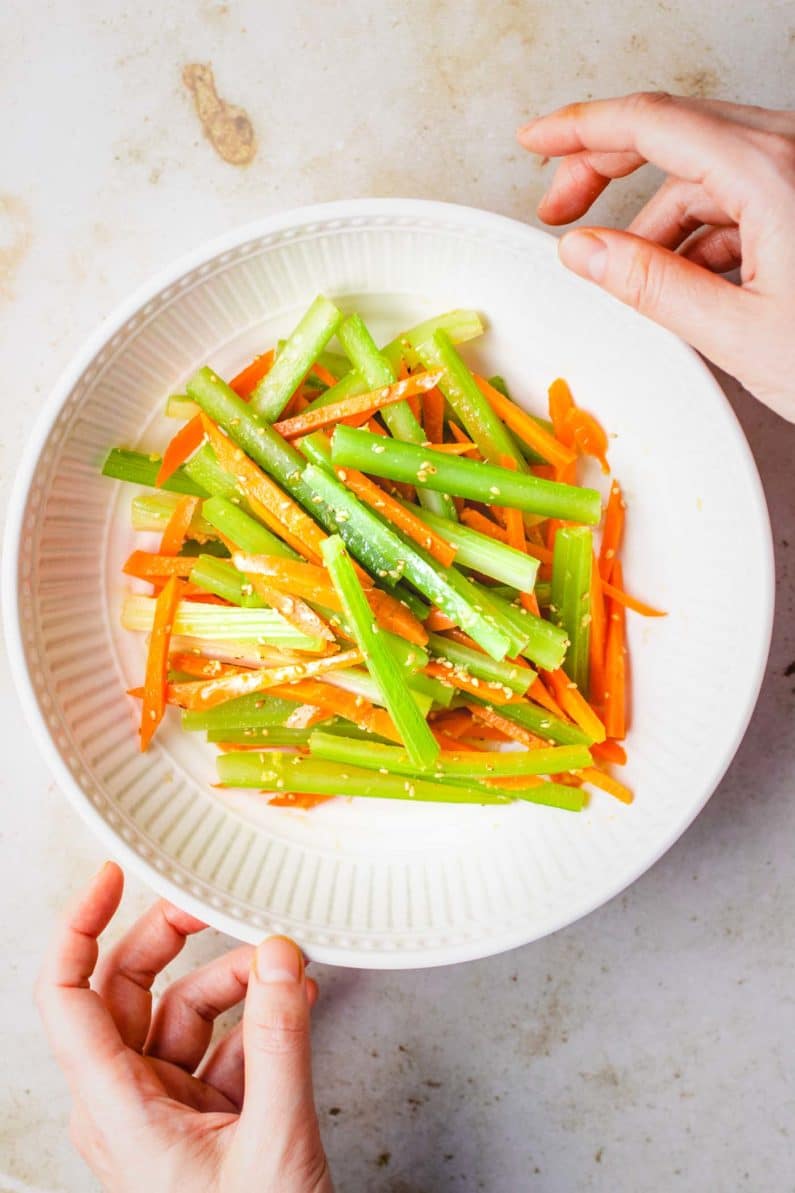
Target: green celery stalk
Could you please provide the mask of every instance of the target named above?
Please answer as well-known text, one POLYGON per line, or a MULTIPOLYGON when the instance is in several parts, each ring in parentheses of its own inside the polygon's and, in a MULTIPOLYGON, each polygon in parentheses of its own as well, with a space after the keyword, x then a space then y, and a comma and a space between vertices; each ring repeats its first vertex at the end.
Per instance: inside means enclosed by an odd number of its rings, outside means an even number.
POLYGON ((493 589, 479 586, 480 596, 486 596, 487 600, 495 605, 523 639, 523 644, 517 652, 546 670, 554 670, 561 666, 568 646, 568 640, 564 630, 548 620, 537 617, 523 608, 505 599, 493 589))
POLYGON ((318 354, 316 362, 325 368, 339 381, 351 370, 351 364, 347 357, 341 353, 336 352, 325 349, 318 354))
MULTIPOLYGON (((156 454, 148 454, 121 448, 112 448, 107 456, 101 471, 103 476, 145 486, 155 487, 155 481, 163 457, 156 454)), ((206 490, 190 476, 184 466, 177 469, 161 488, 176 493, 203 497, 208 495, 206 490)))
MULTIPOLYGON (((408 685, 416 695, 422 695, 428 698, 430 703, 439 705, 443 707, 449 707, 455 693, 454 689, 435 678, 427 675, 422 672, 416 672, 408 678, 408 685)), ((430 711, 430 704, 426 711, 430 711)))
POLYGON ((563 668, 581 691, 587 695, 589 676, 590 592, 593 546, 591 531, 581 527, 564 527, 559 529, 555 537, 551 599, 552 617, 565 631, 570 640, 563 668))
MULTIPOLYGON (((361 317, 355 314, 346 319, 339 328, 338 336, 351 362, 370 390, 375 390, 394 383, 397 379, 396 369, 378 349, 361 317)), ((381 417, 395 439, 422 445, 426 438, 422 427, 406 401, 381 409, 381 417)), ((452 498, 445 493, 439 493, 419 487, 417 493, 421 504, 434 512, 451 520, 458 520, 452 498)))
POLYGON ((211 528, 220 532, 246 554, 267 554, 293 559, 299 558, 296 552, 264 526, 242 510, 235 503, 220 497, 213 497, 203 503, 202 512, 204 519, 211 528))
POLYGON ((501 456, 506 455, 515 461, 520 472, 525 470, 525 462, 508 430, 480 391, 470 370, 444 331, 437 331, 431 340, 415 346, 422 363, 428 368, 442 366, 446 373, 438 384, 454 413, 463 425, 470 437, 478 446, 485 460, 497 466, 501 456))
MULTIPOLYGON (((543 707, 528 702, 524 704, 506 704, 493 707, 495 712, 515 722, 541 738, 562 745, 592 745, 594 740, 577 726, 556 717, 543 707)), ((486 700, 477 702, 488 704, 486 700)), ((469 697, 470 702, 475 698, 469 697)))
MULTIPOLYGON (((362 697, 375 705, 385 706, 383 694, 378 684, 367 671, 355 667, 331 672, 323 677, 324 681, 333 686, 362 697)), ((421 673, 405 675, 405 680, 412 693, 415 702, 423 717, 427 716, 433 701, 431 696, 422 691, 418 682, 424 678, 421 673)))
POLYGON ((496 661, 472 648, 436 634, 432 633, 429 637, 429 647, 436 658, 447 660, 456 668, 463 669, 469 674, 487 683, 494 683, 522 696, 526 693, 536 677, 536 673, 528 667, 516 665, 506 661, 496 661))
MULTIPOLYGON (((277 612, 271 609, 247 609, 199 603, 181 600, 173 624, 173 633, 180 636, 201 638, 210 641, 239 641, 250 640, 262 645, 279 646, 286 649, 320 653, 327 645, 319 639, 304 635, 293 627, 277 612)), ((126 629, 147 632, 152 629, 155 601, 153 597, 129 593, 125 598, 122 609, 122 624, 126 629)))
POLYGON ((221 468, 209 443, 203 443, 184 465, 185 470, 192 480, 208 494, 225 498, 234 498, 239 500, 237 481, 221 468))
POLYGON ((336 427, 332 440, 332 459, 335 466, 352 467, 367 473, 413 484, 418 483, 475 501, 517 508, 527 512, 569 521, 597 524, 601 516, 601 500, 598 491, 541 479, 483 462, 457 457, 427 448, 383 437, 361 429, 340 424, 336 427))
POLYGON ((342 539, 337 535, 332 535, 321 544, 324 562, 344 608, 368 670, 379 686, 386 706, 411 758, 419 765, 429 765, 438 753, 439 747, 424 718, 419 711, 389 644, 385 640, 375 620, 342 539))
MULTIPOLYGON (((180 499, 180 494, 160 490, 150 494, 142 494, 134 497, 131 503, 131 525, 135 531, 151 531, 158 532, 164 530, 180 499)), ((204 518, 203 513, 197 510, 191 521, 189 533, 192 537, 209 538, 214 536, 215 528, 204 518)))
POLYGON ((328 471, 333 473, 333 465, 331 459, 331 448, 325 433, 317 431, 302 437, 296 441, 296 446, 309 462, 328 471))
POLYGON ((311 735, 311 729, 288 728, 280 726, 263 726, 263 727, 243 729, 237 728, 219 728, 207 730, 207 742, 215 743, 220 742, 241 745, 252 745, 259 744, 269 747, 305 746, 311 735))
POLYGON ((208 710, 187 710, 182 713, 181 727, 187 731, 210 731, 253 730, 264 727, 282 726, 297 707, 298 697, 294 701, 264 693, 253 693, 238 697, 208 710))
POLYGON ((387 583, 400 580, 403 576, 428 599, 453 620, 493 657, 502 658, 508 650, 511 641, 501 630, 480 614, 468 598, 471 589, 465 577, 452 568, 444 568, 435 561, 430 561, 416 545, 410 547, 371 511, 365 507, 342 484, 322 470, 310 464, 305 471, 305 480, 336 514, 338 532, 353 552, 347 536, 359 531, 354 541, 364 543, 364 549, 360 549, 359 558, 373 575, 387 583))
POLYGON ((247 608, 263 608, 267 604, 256 593, 243 575, 229 561, 203 555, 198 558, 190 574, 190 581, 206 591, 214 594, 239 606, 247 608))
POLYGON ((335 305, 323 296, 318 296, 305 313, 275 358, 272 368, 258 384, 251 396, 251 406, 254 411, 269 422, 278 419, 290 398, 308 371, 337 329, 342 318, 342 314, 335 305))
POLYGON ((523 592, 532 592, 539 564, 537 560, 499 541, 459 523, 452 523, 410 503, 403 502, 419 518, 457 548, 455 562, 456 566, 471 568, 482 574, 504 582, 523 592))
MULTIPOLYGON (((579 770, 592 765, 592 758, 586 745, 569 746, 518 751, 492 751, 480 752, 464 750, 441 753, 431 768, 432 777, 444 781, 462 778, 477 779, 518 776, 539 776, 579 770)), ((315 729, 309 739, 310 755, 332 762, 348 763, 365 768, 402 775, 430 776, 416 767, 406 750, 399 747, 367 741, 346 742, 345 738, 315 729)))
POLYGON ((182 421, 187 421, 198 413, 198 407, 185 394, 173 394, 168 397, 166 404, 165 411, 166 417, 173 418, 182 421))
POLYGON ((272 791, 395 799, 408 801, 483 804, 503 804, 513 802, 511 796, 475 786, 445 784, 426 779, 379 773, 345 764, 335 765, 319 759, 297 755, 247 751, 221 755, 216 759, 219 780, 224 786, 262 788, 272 791))

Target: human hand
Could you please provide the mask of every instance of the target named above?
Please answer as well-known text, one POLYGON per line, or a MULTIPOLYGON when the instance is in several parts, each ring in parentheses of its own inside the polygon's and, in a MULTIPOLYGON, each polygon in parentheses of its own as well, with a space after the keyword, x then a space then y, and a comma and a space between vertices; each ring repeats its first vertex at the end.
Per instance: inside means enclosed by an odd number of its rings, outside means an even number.
POLYGON ((795 336, 792 331, 792 314, 795 309, 795 113, 659 94, 641 93, 620 98, 573 104, 531 122, 517 132, 521 145, 536 153, 562 159, 537 212, 545 223, 560 225, 581 217, 614 178, 626 177, 648 161, 665 170, 669 176, 624 232, 599 227, 569 231, 559 242, 560 258, 569 268, 684 338, 787 420, 795 421, 795 336), (741 283, 738 287, 719 275, 741 267, 741 283))
POLYGON ((187 937, 206 925, 163 900, 156 903, 100 961, 97 939, 119 907, 123 885, 122 870, 108 861, 66 913, 47 954, 36 988, 37 1002, 58 1062, 75 1098, 70 1130, 73 1142, 105 1188, 116 1193, 200 1190, 204 1193, 333 1193, 312 1095, 309 1020, 318 986, 305 976, 302 956, 296 944, 281 937, 270 938, 256 949, 242 945, 170 985, 153 1013, 151 987, 157 974, 181 951, 187 937), (214 1018, 246 997, 243 1019, 202 1062, 211 1039, 214 1018))

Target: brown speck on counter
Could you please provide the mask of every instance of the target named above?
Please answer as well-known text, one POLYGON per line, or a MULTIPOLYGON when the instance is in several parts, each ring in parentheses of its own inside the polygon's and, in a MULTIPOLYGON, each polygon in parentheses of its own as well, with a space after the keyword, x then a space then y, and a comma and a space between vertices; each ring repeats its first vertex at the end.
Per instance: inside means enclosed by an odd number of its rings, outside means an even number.
POLYGON ((391 1153, 387 1151, 388 1152, 382 1152, 378 1157, 376 1163, 378 1167, 386 1167, 390 1163, 391 1157, 391 1153))
POLYGON ((211 64, 192 63, 184 67, 182 74, 183 83, 192 92, 196 111, 206 136, 220 157, 230 165, 247 166, 253 159, 257 150, 256 138, 251 120, 245 110, 220 98, 216 89, 213 71, 211 64))
POLYGON ((0 194, 0 298, 11 298, 13 293, 12 286, 17 270, 28 252, 31 242, 31 222, 27 205, 20 197, 9 194, 0 194))

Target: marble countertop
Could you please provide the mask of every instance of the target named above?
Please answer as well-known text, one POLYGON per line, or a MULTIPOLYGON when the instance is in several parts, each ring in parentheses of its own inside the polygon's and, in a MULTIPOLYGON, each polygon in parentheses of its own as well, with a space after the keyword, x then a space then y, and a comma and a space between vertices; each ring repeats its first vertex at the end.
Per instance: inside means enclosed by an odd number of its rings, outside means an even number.
MULTIPOLYGON (((651 87, 781 106, 792 105, 793 13, 786 0, 731 8, 720 0, 633 0, 557 5, 547 0, 407 0, 403 4, 178 0, 151 7, 95 0, 48 5, 9 0, 0 12, 2 155, 0 178, 0 345, 3 427, 0 462, 3 505, 33 410, 94 324, 160 265, 233 224, 298 204, 358 195, 404 195, 448 199, 530 219, 547 173, 516 147, 512 130, 529 115, 570 99, 651 87)), ((767 679, 747 737, 717 794, 679 843, 627 892, 573 927, 524 949, 470 965, 416 973, 354 972, 317 967, 323 995, 316 1017, 316 1084, 322 1124, 339 1193, 648 1191, 793 1190, 793 1079, 785 1042, 794 1036, 791 855, 795 828, 795 677, 785 674, 795 655, 793 597, 795 432, 725 382, 760 466, 771 510, 778 568, 778 608, 767 679)), ((2 894, 0 1189, 73 1193, 95 1187, 66 1139, 68 1096, 43 1041, 29 993, 44 940, 62 900, 102 861, 99 848, 56 789, 34 749, 4 659, 0 665, 3 821, 0 830, 2 894)), ((604 222, 625 221, 654 183, 644 174, 611 188, 597 209, 604 222)), ((227 948, 226 939, 208 932, 170 972, 227 948)), ((148 903, 147 890, 130 880, 122 918, 127 922, 148 903)))

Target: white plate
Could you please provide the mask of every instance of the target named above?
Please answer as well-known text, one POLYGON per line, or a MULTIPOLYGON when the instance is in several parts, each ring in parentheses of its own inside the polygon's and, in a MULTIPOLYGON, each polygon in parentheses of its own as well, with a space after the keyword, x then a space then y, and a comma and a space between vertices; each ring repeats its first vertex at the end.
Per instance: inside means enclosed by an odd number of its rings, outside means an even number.
POLYGON ((299 210, 233 232, 158 276, 97 331, 60 381, 46 406, 19 472, 7 532, 3 581, 6 624, 12 666, 32 726, 62 788, 114 855, 159 891, 233 936, 255 941, 268 932, 289 932, 317 959, 353 966, 410 967, 454 962, 498 952, 545 935, 594 909, 635 879, 674 842, 714 790, 742 738, 756 699, 769 644, 773 597, 770 529, 758 474, 737 422, 709 371, 686 346, 559 267, 553 238, 519 223, 463 207, 407 200, 358 200, 299 210), (626 774, 638 797, 629 809, 598 793, 580 817, 526 804, 498 810, 339 800, 308 813, 267 807, 257 795, 214 792, 213 751, 170 725, 144 757, 136 749, 136 708, 123 690, 141 679, 142 643, 118 628, 121 562, 131 545, 128 487, 99 477, 100 462, 110 445, 162 447, 171 427, 160 415, 165 397, 204 361, 227 374, 285 333, 317 291, 359 311, 385 339, 419 318, 459 305, 480 309, 491 329, 472 354, 485 370, 504 374, 517 400, 543 411, 547 384, 558 374, 567 377, 580 404, 595 412, 615 436, 609 455, 629 504, 625 571, 630 589, 671 611, 664 621, 645 622, 629 614, 634 715, 626 774))

